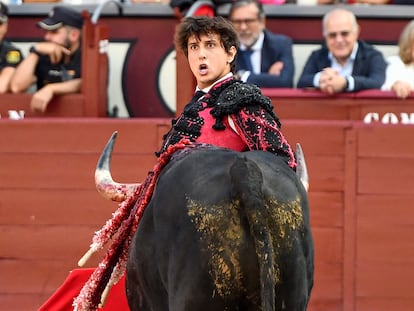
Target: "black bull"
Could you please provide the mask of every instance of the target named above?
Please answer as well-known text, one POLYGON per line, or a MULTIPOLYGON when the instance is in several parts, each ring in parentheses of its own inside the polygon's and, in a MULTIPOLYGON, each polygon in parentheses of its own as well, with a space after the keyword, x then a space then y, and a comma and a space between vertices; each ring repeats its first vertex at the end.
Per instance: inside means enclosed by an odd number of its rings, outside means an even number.
POLYGON ((295 173, 283 160, 268 152, 254 151, 240 153, 218 148, 194 150, 170 162, 163 170, 159 178, 151 200, 145 211, 131 245, 127 266, 127 296, 131 310, 192 310, 283 310, 292 311, 306 310, 313 284, 313 243, 309 220, 307 193, 295 173))

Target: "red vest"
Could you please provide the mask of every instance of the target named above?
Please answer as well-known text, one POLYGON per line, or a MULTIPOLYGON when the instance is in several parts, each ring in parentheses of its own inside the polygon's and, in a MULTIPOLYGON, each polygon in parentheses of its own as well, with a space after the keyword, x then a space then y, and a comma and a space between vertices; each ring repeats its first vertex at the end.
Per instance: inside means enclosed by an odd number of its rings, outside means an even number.
POLYGON ((199 115, 203 118, 205 123, 201 130, 201 135, 197 138, 196 142, 201 143, 205 143, 214 145, 220 147, 228 148, 237 151, 244 151, 248 149, 246 144, 236 132, 230 127, 229 123, 228 118, 224 118, 223 122, 226 127, 224 130, 216 130, 212 128, 213 124, 215 123, 215 119, 211 116, 210 112, 212 108, 207 108, 199 112, 199 115))

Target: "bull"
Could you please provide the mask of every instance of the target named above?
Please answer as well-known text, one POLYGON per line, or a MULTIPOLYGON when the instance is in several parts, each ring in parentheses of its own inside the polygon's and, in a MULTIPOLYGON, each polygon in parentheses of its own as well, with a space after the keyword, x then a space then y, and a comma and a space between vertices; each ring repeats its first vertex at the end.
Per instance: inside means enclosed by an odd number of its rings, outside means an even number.
MULTIPOLYGON (((137 229, 130 247, 126 270, 126 293, 131 310, 272 310, 306 310, 313 285, 313 243, 310 225, 307 192, 299 177, 282 159, 269 152, 257 151, 239 152, 211 146, 201 146, 193 149, 176 152, 159 176, 154 192, 137 229)), ((102 163, 109 166, 110 153, 102 163)), ((299 162, 298 172, 307 171, 303 167, 299 162)))
MULTIPOLYGON (((196 148, 184 149, 174 153, 170 161, 161 171, 151 198, 140 221, 129 248, 126 269, 126 292, 129 306, 132 311, 183 310, 228 310, 299 311, 306 310, 313 285, 313 240, 310 226, 307 187, 283 159, 269 152, 258 151, 238 152, 223 148, 202 145, 196 148)), ((136 189, 136 186, 114 183, 109 172, 109 165, 113 144, 106 150, 98 165, 99 171, 106 170, 104 182, 108 184, 108 180, 114 184, 113 189, 136 189)), ((307 177, 303 161, 299 161, 297 172, 307 177)), ((98 186, 101 190, 106 187, 98 186)))

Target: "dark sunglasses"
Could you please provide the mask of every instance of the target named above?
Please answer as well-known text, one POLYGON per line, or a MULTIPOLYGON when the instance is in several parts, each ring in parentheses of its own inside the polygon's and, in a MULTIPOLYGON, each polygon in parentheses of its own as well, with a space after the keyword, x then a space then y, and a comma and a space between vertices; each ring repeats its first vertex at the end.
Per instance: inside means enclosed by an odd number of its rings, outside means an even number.
POLYGON ((330 39, 334 39, 338 36, 344 37, 344 38, 349 36, 351 32, 349 31, 342 31, 338 32, 331 32, 327 34, 327 37, 330 39))

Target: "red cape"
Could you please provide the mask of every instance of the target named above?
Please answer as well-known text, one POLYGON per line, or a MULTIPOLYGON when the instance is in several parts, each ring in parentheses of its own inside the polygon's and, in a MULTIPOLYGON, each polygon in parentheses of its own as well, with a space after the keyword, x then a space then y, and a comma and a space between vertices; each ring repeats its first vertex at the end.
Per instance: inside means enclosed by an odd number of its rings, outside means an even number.
MULTIPOLYGON (((73 311, 73 307, 72 304, 74 299, 78 294, 95 269, 93 268, 87 268, 83 269, 75 269, 71 271, 64 282, 56 291, 37 311, 73 311)), ((113 286, 109 294, 104 307, 97 310, 105 311, 129 311, 128 305, 125 292, 125 277, 123 276, 118 283, 113 286)))

